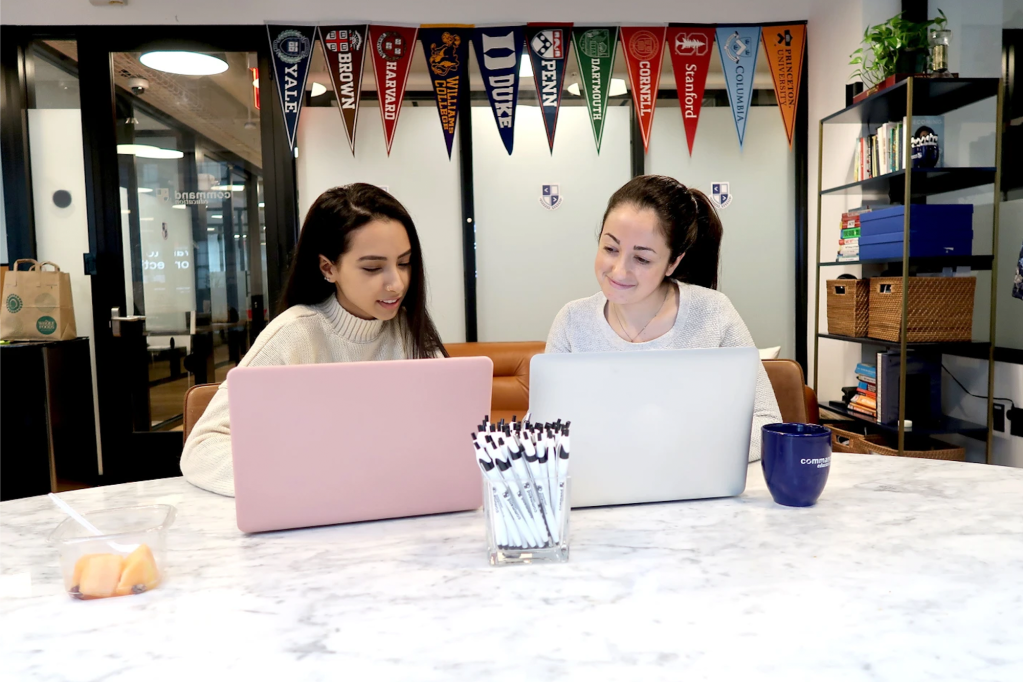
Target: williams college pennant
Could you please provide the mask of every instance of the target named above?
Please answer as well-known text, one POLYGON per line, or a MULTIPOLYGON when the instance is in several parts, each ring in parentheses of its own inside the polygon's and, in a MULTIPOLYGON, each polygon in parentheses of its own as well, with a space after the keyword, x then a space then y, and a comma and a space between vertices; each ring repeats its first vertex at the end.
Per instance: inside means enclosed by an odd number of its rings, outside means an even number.
POLYGON ((569 47, 568 34, 572 27, 572 23, 545 24, 526 24, 525 35, 535 84, 551 153, 553 152, 554 139, 561 98, 569 47))
POLYGON ((515 116, 519 83, 519 61, 524 43, 524 34, 522 26, 505 26, 501 27, 481 27, 474 29, 473 42, 479 67, 494 115, 496 124, 507 152, 511 156, 513 149, 515 116))
POLYGON ((367 25, 355 25, 353 26, 320 26, 319 30, 321 45, 330 75, 339 110, 341 114, 350 146, 354 155, 355 149, 356 126, 361 93, 361 86, 364 72, 366 40, 368 36, 367 25))
POLYGON ((289 140, 290 148, 294 148, 295 138, 308 75, 316 28, 312 26, 268 25, 267 28, 275 77, 289 140))
POLYGON ((762 37, 764 49, 769 61, 776 97, 788 140, 791 148, 798 98, 806 36, 806 26, 802 24, 765 27, 762 37))
POLYGON ((390 153, 407 81, 419 27, 371 25, 369 30, 371 51, 376 79, 380 110, 383 124, 387 155, 390 153))
POLYGON ((577 27, 572 30, 573 43, 579 68, 580 80, 588 111, 598 155, 600 151, 604 123, 606 116, 611 78, 616 52, 619 30, 617 26, 608 27, 577 27))
POLYGON ((673 26, 668 29, 666 40, 672 64, 686 135, 689 152, 691 156, 701 109, 714 39, 714 30, 709 28, 681 26, 673 26))
POLYGON ((657 98, 666 30, 662 25, 654 27, 621 27, 621 38, 635 106, 644 146, 644 150, 648 152, 650 135, 657 98))
POLYGON ((463 80, 467 78, 468 70, 468 47, 472 30, 472 26, 431 26, 425 25, 421 27, 420 35, 437 103, 440 120, 445 139, 448 154, 450 159, 457 120, 460 89, 463 80))
POLYGON ((741 149, 743 145, 744 136, 754 87, 754 76, 760 39, 760 27, 739 26, 741 27, 721 27, 716 30, 717 41, 736 129, 741 149))

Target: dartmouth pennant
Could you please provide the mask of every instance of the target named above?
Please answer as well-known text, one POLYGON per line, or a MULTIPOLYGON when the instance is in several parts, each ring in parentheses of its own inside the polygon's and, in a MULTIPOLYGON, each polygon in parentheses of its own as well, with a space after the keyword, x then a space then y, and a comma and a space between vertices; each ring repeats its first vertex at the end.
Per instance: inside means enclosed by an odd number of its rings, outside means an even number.
POLYGON ((737 26, 739 27, 720 27, 716 30, 717 42, 740 146, 742 149, 751 100, 753 94, 754 76, 760 40, 761 27, 737 26))
POLYGON ((572 30, 573 43, 578 64, 581 84, 586 102, 598 154, 600 150, 604 123, 606 116, 611 78, 616 52, 618 37, 618 26, 609 27, 577 27, 572 30))
POLYGON ((370 46, 375 72, 380 109, 384 130, 386 149, 389 157, 406 86, 419 27, 371 25, 369 30, 370 38, 370 46))
POLYGON ((569 47, 569 33, 573 23, 553 23, 533 24, 526 25, 525 33, 528 53, 530 57, 534 81, 542 113, 551 153, 553 153, 554 138, 561 98, 569 47))
POLYGON ((654 27, 621 27, 621 37, 626 63, 631 83, 633 99, 645 150, 648 151, 650 134, 658 93, 666 29, 663 25, 654 27))
POLYGON ((701 109, 714 39, 714 29, 710 28, 685 26, 673 26, 668 29, 666 43, 671 59, 686 135, 689 152, 691 157, 701 109))
POLYGON ((768 58, 779 109, 791 148, 798 98, 807 28, 804 24, 767 26, 762 35, 764 50, 768 58))
POLYGON ((435 95, 441 124, 450 160, 457 118, 460 89, 462 81, 467 78, 468 68, 468 48, 473 26, 466 25, 454 26, 437 26, 425 25, 420 27, 420 34, 435 95))
POLYGON ((364 72, 366 42, 368 33, 368 25, 345 25, 343 26, 319 26, 319 32, 321 45, 330 75, 339 110, 341 114, 352 153, 355 153, 356 126, 361 95, 361 84, 364 72))
POLYGON ((268 25, 267 27, 275 78, 285 120, 290 146, 294 148, 296 131, 305 91, 316 28, 312 26, 268 25))
POLYGON ((524 34, 522 26, 504 26, 475 28, 473 39, 477 60, 499 132, 507 152, 510 156, 513 150, 515 117, 519 82, 519 61, 524 43, 524 34))

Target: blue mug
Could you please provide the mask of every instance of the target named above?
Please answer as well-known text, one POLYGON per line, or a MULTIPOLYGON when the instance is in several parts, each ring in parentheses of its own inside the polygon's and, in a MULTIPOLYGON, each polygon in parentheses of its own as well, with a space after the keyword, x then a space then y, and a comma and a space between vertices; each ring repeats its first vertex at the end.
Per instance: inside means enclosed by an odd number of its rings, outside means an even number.
POLYGON ((763 426, 761 441, 761 463, 767 486, 774 500, 779 504, 796 507, 814 506, 823 491, 827 481, 831 462, 831 430, 819 425, 791 423, 777 423, 763 426))

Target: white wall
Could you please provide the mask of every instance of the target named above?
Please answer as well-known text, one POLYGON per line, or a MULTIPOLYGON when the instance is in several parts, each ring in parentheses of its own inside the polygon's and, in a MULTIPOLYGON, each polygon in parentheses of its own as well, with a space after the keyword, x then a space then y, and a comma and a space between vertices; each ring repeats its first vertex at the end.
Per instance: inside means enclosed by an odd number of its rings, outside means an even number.
POLYGON ((460 181, 457 142, 449 160, 435 105, 412 107, 408 101, 402 109, 389 158, 386 153, 379 110, 374 103, 363 101, 359 114, 356 142, 356 157, 352 156, 337 107, 307 107, 303 109, 297 135, 298 158, 296 162, 299 208, 302 219, 319 194, 330 188, 354 182, 364 182, 385 186, 406 207, 415 223, 421 242, 426 269, 430 312, 445 343, 465 341, 464 296, 462 254, 460 181))
POLYGON ((626 3, 616 0, 565 0, 555 3, 545 0, 520 0, 514 3, 487 3, 476 0, 378 0, 369 5, 351 0, 307 0, 297 3, 280 0, 246 0, 229 3, 211 3, 204 0, 178 0, 168 3, 151 0, 132 0, 124 7, 95 7, 84 0, 50 0, 44 3, 8 2, 4 4, 2 22, 8 24, 251 24, 268 20, 300 22, 350 18, 371 19, 376 22, 431 23, 450 21, 466 23, 505 23, 526 21, 649 22, 689 21, 699 23, 721 22, 730 18, 738 22, 749 22, 806 19, 815 0, 719 0, 713 3, 680 3, 675 0, 642 0, 626 3))
POLYGON ((514 153, 510 157, 501 142, 490 107, 473 107, 474 189, 475 193, 478 321, 479 341, 546 340, 553 318, 566 302, 591 295, 600 289, 592 269, 602 215, 611 194, 630 179, 629 107, 613 106, 608 108, 600 155, 597 154, 585 107, 562 107, 557 122, 554 151, 551 155, 539 107, 519 105, 516 117, 514 153), (564 204, 556 210, 545 209, 539 201, 543 184, 559 184, 564 204))
POLYGON ((86 213, 86 192, 80 109, 32 109, 27 112, 36 235, 37 260, 54 262, 70 275, 77 333, 79 337, 90 337, 90 347, 97 445, 100 473, 102 468, 99 434, 98 406, 91 284, 90 278, 85 275, 83 254, 89 252, 88 221, 86 213), (71 204, 65 208, 57 208, 52 199, 54 192, 64 189, 71 194, 71 204))
POLYGON ((729 181, 733 200, 730 206, 719 212, 724 228, 719 289, 728 296, 747 325, 758 348, 781 346, 781 358, 795 358, 795 267, 794 156, 789 147, 778 107, 752 107, 749 114, 744 147, 740 152, 731 108, 725 107, 706 107, 702 109, 693 156, 689 156, 683 123, 676 102, 664 102, 654 119, 650 149, 646 159, 646 173, 668 175, 711 196, 711 183, 718 181, 729 181))

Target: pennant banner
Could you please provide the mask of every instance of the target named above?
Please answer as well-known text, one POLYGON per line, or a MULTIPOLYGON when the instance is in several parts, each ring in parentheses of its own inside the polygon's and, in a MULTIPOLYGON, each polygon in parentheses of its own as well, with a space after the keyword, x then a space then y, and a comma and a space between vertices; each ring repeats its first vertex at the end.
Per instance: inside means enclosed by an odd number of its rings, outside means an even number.
POLYGON ((699 27, 673 26, 668 29, 666 40, 673 68, 689 151, 691 156, 701 109, 714 39, 714 29, 699 27))
POLYGON ((275 78, 291 148, 294 148, 296 132, 311 60, 312 48, 316 30, 314 26, 268 25, 267 27, 275 78))
POLYGON ((581 84, 587 107, 598 154, 599 155, 608 102, 610 84, 618 41, 618 26, 575 28, 572 32, 573 43, 578 64, 581 84))
POLYGON ((420 34, 434 91, 441 123, 450 160, 458 112, 458 106, 461 82, 468 76, 468 48, 472 30, 472 26, 454 26, 438 27, 425 25, 421 27, 420 34))
POLYGON ((788 140, 791 148, 798 98, 806 36, 806 26, 802 24, 767 27, 762 35, 763 45, 769 62, 777 100, 788 140))
POLYGON ((320 26, 318 30, 322 48, 330 75, 339 110, 341 114, 351 149, 354 155, 355 150, 356 128, 365 60, 365 50, 368 33, 368 25, 345 25, 343 26, 320 26))
POLYGON ((380 108, 384 130, 386 149, 389 156, 400 112, 419 27, 371 25, 369 29, 370 45, 374 67, 380 108))
POLYGON ((551 153, 553 149, 556 125, 559 111, 569 48, 569 33, 572 23, 544 24, 527 24, 525 31, 528 53, 530 57, 533 75, 551 153))
POLYGON ((645 151, 648 151, 650 134, 657 98, 666 30, 662 25, 657 27, 621 27, 621 37, 635 108, 638 118, 645 151))
POLYGON ((515 116, 519 83, 519 63, 525 39, 522 26, 495 27, 476 28, 473 37, 473 42, 478 63, 497 126, 507 152, 510 156, 513 149, 515 116))
POLYGON ((716 29, 717 42, 740 146, 742 150, 748 114, 754 87, 754 77, 761 32, 760 27, 740 26, 742 27, 720 27, 716 29))

